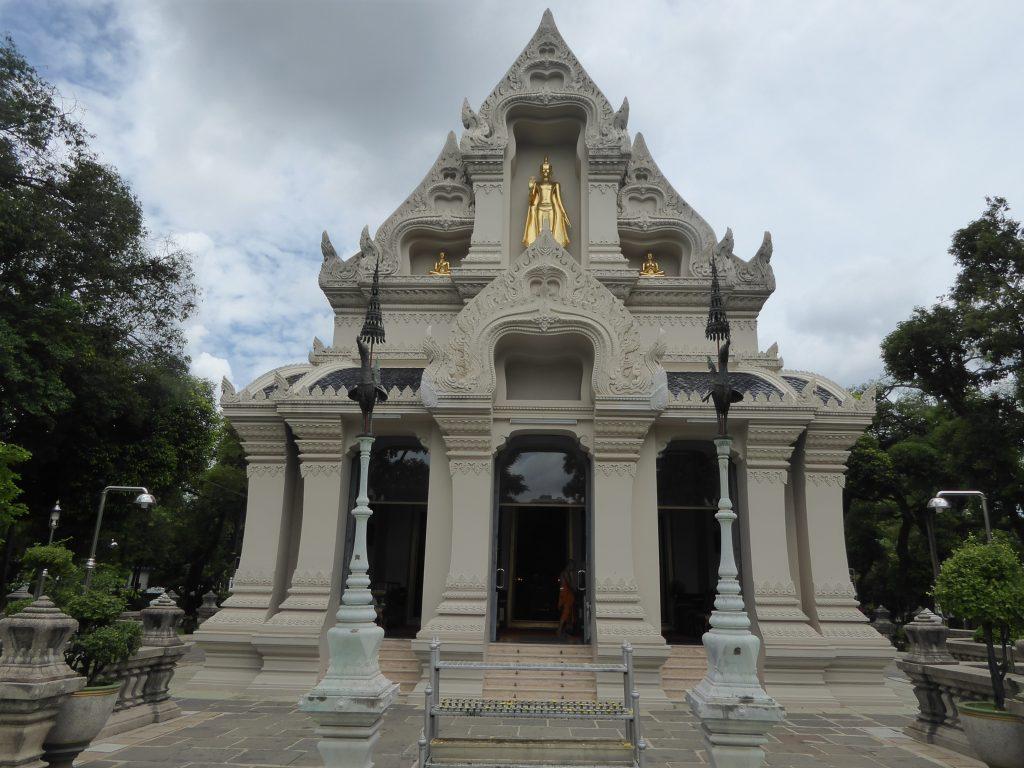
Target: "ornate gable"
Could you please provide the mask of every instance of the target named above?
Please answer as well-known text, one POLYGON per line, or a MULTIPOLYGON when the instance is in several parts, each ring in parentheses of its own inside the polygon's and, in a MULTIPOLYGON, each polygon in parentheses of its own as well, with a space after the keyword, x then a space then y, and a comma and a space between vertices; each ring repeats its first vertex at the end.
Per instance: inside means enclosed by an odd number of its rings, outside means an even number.
POLYGON ((436 404, 438 397, 492 397, 495 390, 494 347, 500 337, 509 332, 545 334, 576 333, 589 338, 594 347, 593 388, 596 396, 649 400, 664 384, 665 374, 658 361, 665 346, 659 342, 645 352, 641 350, 638 322, 618 298, 588 272, 546 231, 518 257, 509 269, 500 274, 467 304, 456 318, 448 341, 442 348, 429 335, 424 347, 429 362, 423 377, 424 402, 436 404))
POLYGON ((627 166, 624 183, 618 192, 619 228, 644 231, 661 228, 681 229, 690 241, 693 254, 711 251, 716 241, 714 232, 710 226, 678 193, 666 178, 654 160, 641 133, 637 132, 633 142, 631 158, 627 166))
POLYGON ((454 132, 449 132, 442 150, 429 171, 417 187, 385 222, 381 225, 373 239, 369 238, 368 228, 364 229, 360 244, 360 252, 343 263, 334 251, 326 232, 323 236, 324 263, 321 269, 320 282, 350 282, 358 278, 369 279, 379 253, 382 274, 396 274, 400 265, 400 249, 402 235, 411 228, 446 231, 456 228, 472 228, 474 216, 474 203, 472 189, 467 180, 462 158, 454 132))
POLYGON ((624 101, 617 113, 587 73, 558 30, 550 10, 546 10, 534 35, 503 78, 485 100, 477 114, 464 102, 462 117, 465 130, 461 140, 463 150, 482 151, 503 149, 508 139, 505 117, 509 108, 516 103, 540 103, 544 104, 573 103, 581 105, 588 113, 586 141, 589 148, 613 148, 629 153, 629 141, 625 128, 628 117, 628 103, 624 101))

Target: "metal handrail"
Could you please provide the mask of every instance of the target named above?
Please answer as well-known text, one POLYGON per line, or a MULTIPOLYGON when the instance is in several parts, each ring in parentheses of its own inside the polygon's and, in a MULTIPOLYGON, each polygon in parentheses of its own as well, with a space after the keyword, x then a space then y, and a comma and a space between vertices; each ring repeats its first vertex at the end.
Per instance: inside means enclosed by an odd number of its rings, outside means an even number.
POLYGON ((622 720, 625 724, 627 741, 633 746, 633 768, 644 768, 644 754, 647 744, 641 732, 639 693, 635 686, 632 646, 627 642, 622 643, 623 664, 531 664, 458 661, 441 662, 440 657, 440 643, 435 637, 430 644, 430 661, 429 678, 425 688, 424 727, 418 741, 419 760, 418 768, 431 768, 431 744, 438 734, 438 718, 442 716, 487 717, 542 717, 556 719, 622 720), (442 669, 514 670, 545 671, 576 671, 617 673, 623 675, 623 704, 602 709, 595 704, 595 710, 587 711, 581 702, 565 703, 560 707, 560 702, 526 702, 520 709, 510 702, 481 699, 460 699, 464 706, 455 706, 455 700, 440 700, 440 673, 442 669), (476 701, 477 706, 468 706, 476 701))

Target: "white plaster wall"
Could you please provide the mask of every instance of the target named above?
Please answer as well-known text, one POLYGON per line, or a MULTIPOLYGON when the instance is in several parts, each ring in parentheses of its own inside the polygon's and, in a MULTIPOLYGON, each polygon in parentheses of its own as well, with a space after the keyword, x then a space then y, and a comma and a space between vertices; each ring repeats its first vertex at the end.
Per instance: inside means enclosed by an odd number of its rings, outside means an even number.
POLYGON ((653 429, 647 436, 642 447, 637 467, 637 476, 634 489, 632 510, 633 548, 636 577, 645 614, 652 625, 660 629, 661 625, 660 567, 658 529, 657 494, 657 447, 653 429))

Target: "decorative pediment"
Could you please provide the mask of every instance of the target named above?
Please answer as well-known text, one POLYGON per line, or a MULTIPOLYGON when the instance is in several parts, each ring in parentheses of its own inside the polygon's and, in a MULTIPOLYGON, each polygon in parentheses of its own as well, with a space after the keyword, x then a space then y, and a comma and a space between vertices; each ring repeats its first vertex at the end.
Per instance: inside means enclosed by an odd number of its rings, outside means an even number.
POLYGON ((411 229, 433 230, 443 232, 458 228, 472 228, 474 216, 474 203, 472 189, 467 180, 462 158, 454 132, 450 132, 439 155, 425 177, 416 188, 377 231, 375 237, 370 238, 368 228, 364 229, 360 245, 360 252, 347 261, 342 262, 337 256, 325 231, 322 247, 324 251, 324 264, 321 271, 321 285, 327 280, 350 282, 356 279, 369 279, 379 253, 381 274, 394 274, 399 270, 402 235, 411 229))
POLYGON ((628 108, 626 102, 617 113, 587 73, 558 30, 550 11, 546 9, 536 32, 506 74, 482 104, 478 113, 474 112, 467 102, 463 107, 463 123, 466 130, 461 139, 463 149, 476 151, 502 149, 507 141, 506 114, 511 105, 525 103, 548 105, 560 103, 574 103, 583 107, 588 114, 586 141, 589 148, 616 148, 628 153, 629 141, 626 131, 628 108))
POLYGON ((621 228, 645 231, 667 228, 681 229, 690 241, 693 253, 709 252, 716 240, 713 229, 678 193, 666 178, 654 160, 641 133, 637 133, 633 141, 631 158, 627 166, 623 185, 620 189, 618 198, 619 224, 621 228))
POLYGON ((495 389, 494 348, 499 338, 508 332, 544 334, 575 333, 590 339, 594 349, 593 389, 596 396, 649 399, 664 375, 659 362, 664 342, 645 352, 641 348, 638 322, 620 300, 580 265, 545 229, 537 240, 521 254, 509 269, 500 274, 468 303, 456 317, 447 343, 442 347, 429 335, 424 347, 429 362, 421 385, 426 403, 448 396, 492 397, 495 389))

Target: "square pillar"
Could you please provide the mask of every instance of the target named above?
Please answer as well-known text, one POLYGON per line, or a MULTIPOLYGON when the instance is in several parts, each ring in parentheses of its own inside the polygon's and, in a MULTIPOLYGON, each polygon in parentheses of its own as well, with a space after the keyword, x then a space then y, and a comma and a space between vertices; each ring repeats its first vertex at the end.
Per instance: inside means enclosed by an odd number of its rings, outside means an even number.
MULTIPOLYGON (((595 639, 599 661, 611 663, 621 658, 621 645, 625 640, 633 644, 636 683, 644 705, 667 701, 660 680, 660 668, 670 651, 656 624, 661 618, 647 616, 639 590, 634 558, 633 529, 633 495, 640 452, 653 419, 646 417, 608 415, 595 418, 593 490, 593 548, 595 639)), ((598 698, 621 695, 622 686, 621 675, 598 675, 598 698)))
POLYGON ((474 223, 469 252, 463 263, 467 268, 498 267, 503 263, 503 243, 505 239, 505 191, 503 153, 499 152, 482 156, 464 155, 467 172, 472 181, 474 198, 474 223))
POLYGON ((344 467, 344 431, 340 414, 318 418, 292 416, 287 419, 299 447, 299 471, 303 485, 301 526, 296 564, 291 574, 286 596, 279 609, 253 638, 263 657, 262 669, 248 690, 292 696, 303 694, 315 685, 321 674, 321 644, 326 628, 334 623, 328 612, 332 587, 340 578, 345 515, 342 510, 344 467))
MULTIPOLYGON (((425 622, 411 646, 424 663, 429 655, 429 643, 435 636, 441 643, 445 659, 481 660, 488 637, 487 611, 490 591, 491 531, 493 488, 493 460, 491 446, 491 417, 489 411, 485 414, 435 416, 442 431, 451 479, 451 532, 447 571, 444 587, 435 615, 425 622)), ((452 680, 446 687, 454 695, 482 695, 483 677, 479 670, 469 670, 461 677, 454 671, 447 676, 452 680)))
POLYGON ((861 428, 843 429, 812 425, 808 430, 802 458, 803 504, 798 513, 799 523, 805 527, 809 550, 808 568, 813 589, 813 611, 821 634, 832 646, 834 657, 825 674, 825 679, 834 696, 846 706, 899 706, 895 694, 884 683, 884 669, 897 654, 893 646, 870 625, 868 619, 859 609, 859 602, 849 574, 843 515, 843 492, 848 451, 862 432, 861 428))
POLYGON ((802 608, 798 591, 799 575, 792 570, 797 544, 788 537, 786 484, 789 480, 789 463, 794 444, 804 429, 803 425, 772 423, 749 423, 746 445, 746 496, 738 512, 743 526, 744 558, 750 569, 746 602, 762 640, 762 673, 766 691, 788 709, 838 707, 839 703, 825 684, 825 672, 833 657, 830 645, 816 630, 802 608))
POLYGON ((189 684, 197 688, 221 691, 243 691, 260 671, 263 661, 252 639, 282 599, 286 585, 289 537, 288 519, 293 491, 294 468, 289 461, 285 421, 274 414, 254 416, 228 413, 228 417, 241 437, 247 460, 248 486, 245 527, 240 562, 233 581, 232 593, 215 615, 203 623, 194 636, 206 654, 205 663, 189 684))

